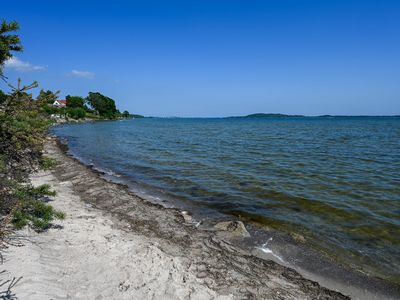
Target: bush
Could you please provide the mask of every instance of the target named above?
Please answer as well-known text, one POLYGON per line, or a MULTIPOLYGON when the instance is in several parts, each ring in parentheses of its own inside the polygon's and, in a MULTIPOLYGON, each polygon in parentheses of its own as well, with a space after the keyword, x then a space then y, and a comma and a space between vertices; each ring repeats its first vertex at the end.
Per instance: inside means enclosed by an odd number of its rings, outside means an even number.
POLYGON ((65 108, 61 108, 55 107, 49 104, 44 104, 41 109, 47 114, 50 115, 54 114, 63 115, 66 113, 65 108))
MULTIPOLYGON (((42 157, 39 161, 39 165, 42 170, 48 170, 52 168, 58 164, 58 161, 54 159, 46 157, 42 157)), ((1 160, 0 162, 1 164, 1 160)))
POLYGON ((52 206, 38 200, 32 200, 28 201, 21 202, 21 205, 17 206, 13 214, 12 222, 16 229, 21 229, 26 226, 29 226, 36 231, 40 232, 50 228, 51 222, 55 219, 65 219, 65 214, 59 211, 54 210, 52 206))
POLYGON ((85 109, 78 107, 74 108, 67 108, 67 115, 71 118, 76 119, 80 119, 85 118, 86 114, 86 113, 85 109))
POLYGON ((51 226, 51 222, 55 219, 64 219, 65 217, 64 213, 56 210, 51 206, 39 199, 44 196, 55 196, 57 192, 51 191, 49 185, 45 184, 35 188, 31 186, 18 186, 15 193, 18 198, 18 202, 12 213, 12 222, 17 229, 21 229, 26 226, 29 226, 37 231, 42 231, 47 229, 51 226))

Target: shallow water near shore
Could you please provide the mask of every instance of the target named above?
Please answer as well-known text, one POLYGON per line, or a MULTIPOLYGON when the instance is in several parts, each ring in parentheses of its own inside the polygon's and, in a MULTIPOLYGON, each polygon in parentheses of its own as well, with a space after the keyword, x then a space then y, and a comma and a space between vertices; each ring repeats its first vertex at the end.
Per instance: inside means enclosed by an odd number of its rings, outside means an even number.
POLYGON ((163 199, 172 199, 200 210, 204 208, 210 218, 221 214, 230 215, 284 232, 326 254, 365 273, 399 283, 400 251, 400 118, 316 118, 264 119, 161 119, 153 118, 59 126, 52 129, 56 135, 67 140, 71 153, 87 163, 93 165, 130 184, 144 193, 163 199))

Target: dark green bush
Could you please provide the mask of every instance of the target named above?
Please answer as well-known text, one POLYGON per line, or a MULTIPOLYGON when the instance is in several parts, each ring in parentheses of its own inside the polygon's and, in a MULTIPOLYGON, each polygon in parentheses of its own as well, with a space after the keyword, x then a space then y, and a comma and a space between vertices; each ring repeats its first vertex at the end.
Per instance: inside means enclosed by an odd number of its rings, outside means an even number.
POLYGON ((86 114, 86 113, 85 109, 80 107, 75 107, 77 108, 67 108, 67 115, 71 118, 76 119, 80 119, 85 118, 86 114))
POLYGON ((31 186, 18 186, 15 191, 18 201, 12 213, 12 222, 17 229, 21 229, 26 226, 29 226, 37 231, 42 231, 47 229, 51 226, 51 222, 55 219, 64 219, 65 217, 64 213, 56 210, 50 205, 42 201, 39 197, 48 196, 55 196, 56 192, 50 190, 50 185, 45 184, 35 188, 31 186))

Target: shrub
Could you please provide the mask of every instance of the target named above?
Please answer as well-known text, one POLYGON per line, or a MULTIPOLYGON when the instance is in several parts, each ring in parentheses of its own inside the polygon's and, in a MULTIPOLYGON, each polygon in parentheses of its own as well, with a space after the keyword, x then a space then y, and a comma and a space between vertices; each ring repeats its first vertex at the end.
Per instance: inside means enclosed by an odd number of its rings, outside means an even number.
POLYGON ((80 119, 85 118, 86 114, 86 112, 84 108, 76 107, 77 108, 73 107, 75 108, 67 108, 67 115, 72 118, 75 119, 80 119))
POLYGON ((56 166, 59 162, 55 159, 46 157, 42 157, 39 161, 39 165, 42 170, 48 170, 56 166))
POLYGON ((49 228, 51 220, 56 219, 63 218, 63 214, 53 209, 50 205, 46 204, 43 196, 54 196, 55 192, 50 190, 50 186, 46 185, 34 188, 29 184, 29 174, 39 166, 46 168, 54 164, 54 160, 43 158, 43 147, 48 127, 50 123, 48 116, 41 108, 39 102, 33 100, 31 96, 19 90, 15 90, 15 92, 7 96, 7 101, 0 104, 0 197, 0 218, 11 214, 12 222, 16 228, 21 228, 27 225, 39 231, 49 228))
POLYGON ((65 217, 64 213, 56 210, 50 205, 39 199, 45 195, 55 196, 57 192, 51 191, 49 185, 45 184, 35 188, 31 186, 18 186, 14 194, 18 197, 18 201, 12 213, 12 222, 17 229, 21 229, 26 226, 29 226, 37 231, 42 231, 47 229, 51 226, 51 222, 55 219, 64 219, 65 217))

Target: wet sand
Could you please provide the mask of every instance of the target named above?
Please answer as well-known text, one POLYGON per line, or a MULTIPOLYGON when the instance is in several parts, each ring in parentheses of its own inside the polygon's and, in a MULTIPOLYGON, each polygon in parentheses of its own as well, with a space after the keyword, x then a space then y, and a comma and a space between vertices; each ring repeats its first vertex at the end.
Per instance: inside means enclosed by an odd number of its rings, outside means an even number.
POLYGON ((52 170, 33 174, 31 182, 35 185, 49 183, 58 193, 50 204, 66 213, 66 219, 46 232, 40 234, 27 230, 18 233, 24 247, 10 247, 5 254, 3 269, 7 270, 6 276, 24 276, 12 291, 21 299, 349 299, 342 293, 325 288, 316 282, 305 278, 296 271, 271 260, 262 259, 239 247, 237 241, 238 237, 233 234, 200 229, 189 217, 178 210, 151 203, 140 198, 124 186, 107 181, 99 174, 65 154, 59 147, 54 139, 49 139, 46 148, 47 155, 61 162, 52 170))

